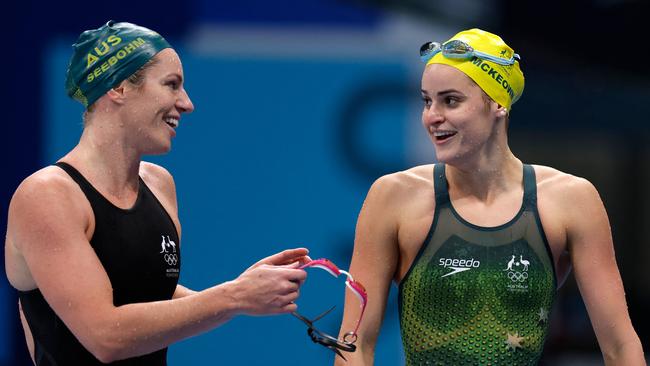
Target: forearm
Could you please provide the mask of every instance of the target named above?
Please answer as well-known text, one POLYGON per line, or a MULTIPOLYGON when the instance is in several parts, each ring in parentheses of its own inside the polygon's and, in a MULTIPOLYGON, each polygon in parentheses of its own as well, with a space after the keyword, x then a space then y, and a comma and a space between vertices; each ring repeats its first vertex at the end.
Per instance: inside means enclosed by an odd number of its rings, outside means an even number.
MULTIPOLYGON (((376 344, 378 337, 381 323, 369 318, 368 322, 363 324, 367 327, 357 334, 356 349, 354 352, 342 352, 346 360, 344 360, 340 357, 336 356, 334 364, 336 366, 370 366, 374 365, 374 359, 376 344)), ((343 339, 347 330, 351 329, 349 319, 345 319, 339 335, 339 339, 343 339)))
POLYGON ((130 304, 114 308, 111 313, 96 330, 93 345, 95 356, 104 361, 111 361, 133 357, 153 352, 183 339, 205 332, 226 322, 238 313, 236 298, 236 286, 233 281, 225 283, 196 293, 172 300, 144 303, 130 304))
POLYGON ((347 360, 343 360, 340 356, 335 356, 334 366, 370 366, 374 364, 374 350, 362 349, 358 348, 354 353, 345 352, 343 353, 346 359, 347 360))
POLYGON ((635 336, 635 337, 610 349, 603 349, 603 354, 606 366, 645 366, 646 364, 642 347, 640 340, 635 336))

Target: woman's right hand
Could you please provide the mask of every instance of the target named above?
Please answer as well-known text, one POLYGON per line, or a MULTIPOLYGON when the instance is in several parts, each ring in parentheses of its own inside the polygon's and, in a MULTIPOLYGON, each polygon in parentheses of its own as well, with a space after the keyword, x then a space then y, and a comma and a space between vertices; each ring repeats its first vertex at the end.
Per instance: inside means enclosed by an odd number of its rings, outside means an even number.
POLYGON ((287 250, 261 260, 241 274, 234 282, 237 286, 233 296, 240 313, 251 315, 264 315, 289 313, 297 310, 297 305, 293 302, 299 297, 299 289, 307 275, 305 271, 299 268, 307 254, 306 250, 287 250), (285 263, 292 260, 289 264, 285 263))

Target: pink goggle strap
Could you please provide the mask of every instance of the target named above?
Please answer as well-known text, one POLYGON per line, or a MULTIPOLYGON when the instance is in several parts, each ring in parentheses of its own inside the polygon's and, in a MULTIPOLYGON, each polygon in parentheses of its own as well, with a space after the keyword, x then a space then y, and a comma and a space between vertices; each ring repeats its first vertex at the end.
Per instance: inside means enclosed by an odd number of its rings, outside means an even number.
POLYGON ((347 341, 346 337, 350 336, 353 337, 352 344, 356 339, 356 334, 361 323, 367 302, 367 292, 361 283, 354 280, 352 276, 347 272, 339 269, 334 263, 327 259, 323 258, 319 259, 313 260, 299 267, 302 269, 309 267, 319 268, 325 270, 335 277, 337 277, 341 274, 345 274, 347 278, 345 283, 347 288, 351 290, 354 295, 355 293, 361 304, 361 313, 353 332, 346 333, 344 337, 344 341, 347 341))

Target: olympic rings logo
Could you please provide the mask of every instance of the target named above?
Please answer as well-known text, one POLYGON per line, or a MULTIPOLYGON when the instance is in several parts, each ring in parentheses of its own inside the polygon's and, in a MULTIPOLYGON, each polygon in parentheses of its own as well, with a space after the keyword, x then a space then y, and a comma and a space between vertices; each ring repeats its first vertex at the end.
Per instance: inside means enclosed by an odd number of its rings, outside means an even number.
POLYGON ((178 262, 178 258, 177 254, 165 254, 164 257, 164 259, 168 265, 173 266, 171 265, 176 265, 178 262))
POLYGON ((508 272, 508 278, 513 282, 523 282, 528 278, 528 274, 527 272, 523 272, 511 271, 512 272, 508 272))

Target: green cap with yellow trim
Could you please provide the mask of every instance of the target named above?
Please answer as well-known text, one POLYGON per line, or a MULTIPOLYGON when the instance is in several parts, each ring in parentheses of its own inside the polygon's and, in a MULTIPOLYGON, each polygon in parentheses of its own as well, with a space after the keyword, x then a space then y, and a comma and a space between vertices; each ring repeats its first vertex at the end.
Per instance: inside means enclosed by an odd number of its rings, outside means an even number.
POLYGON ((73 46, 74 51, 68 66, 65 85, 68 96, 80 102, 87 108, 108 91, 133 74, 145 64, 160 51, 171 46, 163 37, 154 31, 131 23, 123 22, 117 23, 111 20, 99 28, 84 31, 73 46))

